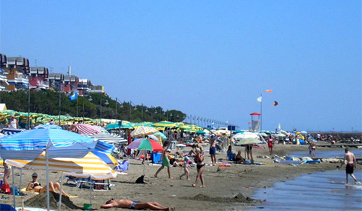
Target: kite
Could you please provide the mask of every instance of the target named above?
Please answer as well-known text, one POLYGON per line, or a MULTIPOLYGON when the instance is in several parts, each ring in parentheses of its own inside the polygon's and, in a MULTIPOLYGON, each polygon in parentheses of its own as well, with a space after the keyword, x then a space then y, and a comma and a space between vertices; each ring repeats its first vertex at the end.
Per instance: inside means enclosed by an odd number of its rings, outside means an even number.
POLYGON ((279 103, 276 101, 275 100, 273 106, 277 106, 279 103))
POLYGON ((268 93, 273 92, 271 91, 273 90, 269 89, 265 91, 268 93))

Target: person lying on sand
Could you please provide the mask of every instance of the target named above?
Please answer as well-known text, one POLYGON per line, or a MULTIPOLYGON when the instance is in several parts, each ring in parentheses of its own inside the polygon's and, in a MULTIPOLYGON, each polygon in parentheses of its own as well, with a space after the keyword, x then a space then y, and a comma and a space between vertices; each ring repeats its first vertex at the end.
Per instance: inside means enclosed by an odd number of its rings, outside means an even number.
POLYGON ((115 200, 112 198, 105 203, 107 204, 101 205, 101 208, 113 208, 111 207, 122 208, 132 209, 141 210, 145 209, 156 210, 163 210, 167 211, 171 210, 175 210, 175 208, 165 207, 156 202, 142 202, 127 200, 122 199, 118 200, 115 200))
MULTIPOLYGON (((37 180, 38 176, 36 172, 35 171, 32 175, 32 181, 30 181, 26 189, 26 191, 32 192, 34 193, 36 192, 40 193, 45 192, 47 188, 46 186, 42 187, 40 183, 37 180)), ((54 183, 50 181, 49 184, 49 191, 56 193, 55 189, 58 189, 59 193, 60 191, 60 185, 58 182, 54 183)), ((62 189, 62 195, 69 197, 68 193, 67 195, 62 189)))

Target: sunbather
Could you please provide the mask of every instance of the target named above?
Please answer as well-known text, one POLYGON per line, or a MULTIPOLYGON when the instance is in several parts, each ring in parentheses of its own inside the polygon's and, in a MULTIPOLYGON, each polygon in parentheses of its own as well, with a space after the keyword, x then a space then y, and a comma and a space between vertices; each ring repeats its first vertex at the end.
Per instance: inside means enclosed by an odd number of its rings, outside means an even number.
POLYGON ((163 206, 156 202, 143 202, 127 200, 122 199, 118 200, 115 200, 112 198, 103 205, 101 205, 101 208, 113 208, 111 207, 122 208, 132 209, 141 210, 145 209, 158 210, 166 210, 166 211, 170 210, 174 210, 174 208, 166 207, 163 206))
MULTIPOLYGON (((36 172, 35 171, 32 175, 32 181, 30 181, 26 189, 26 191, 35 192, 41 193, 46 191, 47 187, 46 186, 42 187, 40 183, 37 180, 38 176, 36 172)), ((60 185, 58 182, 54 183, 50 181, 49 184, 49 191, 54 192, 56 193, 55 189, 58 189, 59 193, 60 191, 60 185)), ((67 195, 62 189, 62 195, 69 197, 68 193, 67 195)))

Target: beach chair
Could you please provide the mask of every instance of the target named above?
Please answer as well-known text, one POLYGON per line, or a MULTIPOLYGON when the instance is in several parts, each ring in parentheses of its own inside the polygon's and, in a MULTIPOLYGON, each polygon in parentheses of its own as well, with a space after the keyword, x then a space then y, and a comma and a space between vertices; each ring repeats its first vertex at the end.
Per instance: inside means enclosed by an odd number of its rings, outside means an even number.
POLYGON ((65 176, 68 177, 68 178, 66 183, 73 182, 77 188, 85 188, 83 187, 87 186, 94 191, 106 191, 110 190, 112 185, 109 180, 93 180, 89 178, 80 178, 72 176, 65 176))

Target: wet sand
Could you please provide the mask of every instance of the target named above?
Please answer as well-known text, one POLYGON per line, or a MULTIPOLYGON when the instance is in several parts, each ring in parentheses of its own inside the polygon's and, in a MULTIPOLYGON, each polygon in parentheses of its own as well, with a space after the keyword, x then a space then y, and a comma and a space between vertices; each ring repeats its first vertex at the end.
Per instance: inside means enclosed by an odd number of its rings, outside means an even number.
MULTIPOLYGON (((171 167, 171 173, 174 178, 173 180, 168 179, 166 168, 161 171, 157 178, 153 176, 159 167, 158 165, 146 165, 146 169, 145 184, 136 184, 135 181, 143 172, 143 166, 139 160, 130 160, 130 169, 124 174, 119 174, 116 179, 112 179, 111 183, 115 185, 110 191, 92 191, 92 208, 100 210, 100 206, 111 198, 120 199, 127 199, 137 201, 155 201, 167 207, 176 207, 176 210, 235 210, 234 208, 245 210, 252 207, 261 202, 250 198, 257 188, 263 188, 272 186, 276 182, 290 180, 297 176, 318 171, 334 170, 337 165, 332 163, 306 164, 295 166, 287 164, 273 163, 272 158, 258 158, 258 156, 270 156, 266 145, 261 145, 266 147, 265 149, 253 149, 254 160, 265 165, 258 165, 233 164, 229 167, 210 166, 206 165, 204 174, 206 188, 200 188, 200 181, 196 188, 191 186, 194 181, 196 176, 196 166, 190 169, 190 180, 186 180, 184 176, 182 181, 178 178, 183 172, 182 167, 171 167)), ((88 188, 78 188, 73 185, 64 184, 63 188, 67 193, 78 197, 67 200, 62 205, 62 210, 81 210, 84 203, 89 203, 90 192, 88 188)), ((36 195, 32 193, 27 193, 23 197, 17 196, 16 202, 17 206, 21 206, 22 197, 26 206, 46 207, 46 195, 36 195)), ((276 144, 273 153, 279 156, 283 156, 292 152, 301 151, 308 151, 308 146, 286 145, 276 144)), ((23 170, 22 188, 24 188, 31 179, 32 170, 23 170)), ((37 170, 41 184, 46 184, 46 176, 45 171, 37 170)), ((49 174, 51 181, 58 181, 61 175, 60 173, 52 172, 49 174)), ((226 151, 216 156, 219 161, 226 160, 226 151)), ((12 197, 5 195, 8 199, 2 199, 1 203, 12 204, 12 197)), ((19 171, 15 170, 15 183, 18 187, 19 179, 19 171)), ((205 162, 210 165, 211 162, 209 154, 205 152, 205 162)), ((336 150, 324 147, 322 148, 317 148, 317 155, 319 150, 336 150)), ((233 147, 234 152, 241 148, 244 153, 244 147, 233 147)), ((53 209, 56 209, 55 199, 51 204, 53 209)), ((112 208, 107 210, 121 210, 112 208)))

